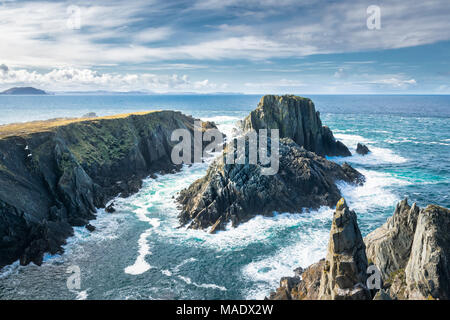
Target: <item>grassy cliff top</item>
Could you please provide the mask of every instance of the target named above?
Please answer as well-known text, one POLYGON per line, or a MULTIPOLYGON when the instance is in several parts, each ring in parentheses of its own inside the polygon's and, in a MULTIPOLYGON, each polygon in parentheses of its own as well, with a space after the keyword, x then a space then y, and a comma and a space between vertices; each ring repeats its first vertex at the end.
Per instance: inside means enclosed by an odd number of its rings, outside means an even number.
POLYGON ((138 112, 114 115, 101 117, 89 118, 59 118, 47 120, 34 121, 22 123, 17 123, 2 125, 0 125, 0 139, 3 138, 13 136, 25 136, 33 133, 44 132, 48 132, 53 130, 58 127, 65 126, 75 123, 82 122, 95 122, 99 120, 112 119, 117 119, 126 118, 130 116, 137 115, 144 115, 156 112, 162 112, 160 111, 145 111, 143 112, 138 112))

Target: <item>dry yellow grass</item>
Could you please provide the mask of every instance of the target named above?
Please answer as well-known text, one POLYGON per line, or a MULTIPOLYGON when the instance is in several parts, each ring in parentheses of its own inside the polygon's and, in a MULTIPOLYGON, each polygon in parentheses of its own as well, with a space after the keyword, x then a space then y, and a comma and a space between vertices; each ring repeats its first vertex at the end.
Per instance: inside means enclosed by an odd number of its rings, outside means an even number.
POLYGON ((35 121, 28 122, 22 123, 16 123, 4 125, 0 125, 0 138, 3 138, 13 136, 23 136, 39 132, 48 132, 58 127, 65 126, 73 123, 89 121, 90 122, 94 122, 99 120, 110 119, 116 119, 125 118, 134 115, 143 115, 152 113, 160 111, 145 111, 143 112, 138 112, 114 115, 101 117, 89 118, 59 118, 47 120, 35 121))

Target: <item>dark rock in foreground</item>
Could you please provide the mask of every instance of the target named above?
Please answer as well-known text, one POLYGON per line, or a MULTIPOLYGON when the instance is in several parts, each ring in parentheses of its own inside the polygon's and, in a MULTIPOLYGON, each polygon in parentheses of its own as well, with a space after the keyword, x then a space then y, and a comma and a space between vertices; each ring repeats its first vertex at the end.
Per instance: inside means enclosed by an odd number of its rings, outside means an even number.
POLYGON ((322 125, 319 112, 316 112, 314 104, 310 99, 291 95, 280 96, 266 95, 260 101, 257 108, 253 111, 243 120, 242 125, 244 131, 264 129, 279 129, 280 138, 290 138, 300 146, 321 156, 351 156, 351 153, 345 145, 334 138, 333 134, 329 128, 322 125))
POLYGON ((66 238, 73 234, 72 226, 83 226, 95 217, 96 208, 102 208, 114 197, 118 195, 125 197, 139 190, 142 183, 142 179, 156 172, 171 172, 181 166, 171 163, 171 148, 179 142, 171 142, 171 135, 174 130, 183 128, 193 133, 195 119, 177 112, 168 111, 154 112, 115 116, 88 120, 54 120, 2 126, 0 134, 0 267, 20 259, 21 264, 35 263, 41 265, 44 252, 57 253, 61 251, 66 238))
POLYGON ((366 145, 359 143, 357 145, 356 152, 361 155, 367 155, 370 151, 366 145))
MULTIPOLYGON (((179 218, 182 225, 190 223, 189 227, 195 229, 212 227, 212 232, 221 228, 230 220, 234 226, 257 215, 272 215, 273 211, 282 212, 299 212, 307 208, 317 208, 321 206, 334 206, 341 196, 340 192, 335 183, 340 180, 350 183, 360 183, 365 179, 360 173, 348 165, 344 166, 339 165, 300 147, 290 139, 281 139, 279 148, 280 156, 278 173, 271 175, 263 175, 260 162, 256 165, 248 164, 248 155, 245 164, 225 164, 222 157, 217 158, 209 167, 206 176, 196 181, 188 188, 180 192, 178 200, 182 207, 179 218)), ((224 152, 224 157, 230 152, 228 147, 224 152)), ((269 138, 268 150, 272 141, 269 138)))

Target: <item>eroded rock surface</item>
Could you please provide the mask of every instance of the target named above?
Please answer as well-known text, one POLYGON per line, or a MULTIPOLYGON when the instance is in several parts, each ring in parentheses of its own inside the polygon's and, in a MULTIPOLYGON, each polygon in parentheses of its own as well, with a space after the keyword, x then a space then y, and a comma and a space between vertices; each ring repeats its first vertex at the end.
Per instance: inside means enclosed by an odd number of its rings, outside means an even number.
POLYGON ((362 253, 362 246, 357 232, 352 231, 357 225, 348 221, 355 221, 350 214, 344 215, 347 228, 354 226, 346 232, 339 231, 337 219, 341 217, 340 210, 336 210, 330 237, 330 242, 326 259, 307 268, 300 281, 290 291, 286 285, 279 287, 276 292, 271 294, 270 298, 287 299, 340 299, 344 298, 361 299, 369 299, 368 291, 362 285, 367 277, 362 272, 367 265, 374 263, 380 272, 381 278, 381 287, 371 292, 376 300, 406 299, 411 300, 418 300, 450 299, 450 235, 448 231, 450 227, 450 210, 436 205, 430 205, 421 210, 415 203, 410 207, 406 199, 397 204, 394 214, 384 225, 376 229, 365 238, 367 261, 362 253), (342 255, 336 247, 347 248, 342 255), (349 289, 359 280, 353 291, 349 289), (339 245, 335 246, 337 238, 339 245))
POLYGON ((320 282, 319 295, 319 299, 328 300, 356 300, 371 299, 370 293, 366 287, 367 273, 368 264, 365 250, 366 248, 357 223, 357 218, 355 212, 349 209, 343 197, 337 204, 333 219, 330 235, 327 254, 323 271, 320 282))
MULTIPOLYGON (((127 196, 138 191, 144 178, 155 172, 171 172, 181 167, 171 162, 171 151, 176 142, 171 141, 172 131, 178 129, 185 129, 193 133, 195 119, 173 111, 154 112, 85 120, 69 120, 61 119, 59 124, 57 120, 2 126, 0 130, 0 267, 18 260, 23 264, 31 262, 41 265, 44 252, 56 253, 61 251, 66 238, 73 233, 72 226, 82 226, 95 217, 96 208, 101 208, 116 195, 127 196)), ((203 129, 211 127, 212 123, 204 123, 203 129)))
MULTIPOLYGON (((366 287, 368 262, 365 251, 365 245, 358 226, 355 212, 349 209, 343 197, 337 204, 333 219, 326 258, 321 260, 305 269, 296 285, 292 286, 288 286, 284 283, 280 281, 280 287, 268 297, 270 299, 320 300, 364 300, 371 299, 371 294, 366 287)), ((296 276, 290 281, 295 283, 296 276)))
MULTIPOLYGON (((341 166, 301 147, 290 139, 281 139, 279 148, 280 156, 278 173, 271 175, 264 175, 261 171, 263 167, 259 162, 255 165, 248 163, 248 156, 245 164, 224 164, 224 158, 230 150, 224 150, 224 156, 216 159, 209 167, 206 176, 196 181, 188 188, 180 192, 178 199, 182 209, 179 217, 182 224, 190 223, 190 228, 207 228, 213 226, 213 230, 217 230, 223 227, 226 222, 231 221, 234 226, 256 215, 272 215, 273 211, 282 212, 300 212, 304 209, 315 208, 322 206, 334 206, 341 196, 340 192, 336 184, 337 180, 358 184, 365 180, 363 176, 349 165, 341 166)), ((268 150, 272 141, 268 139, 268 150)))
POLYGON ((394 271, 405 268, 409 258, 415 232, 418 214, 420 209, 415 203, 412 207, 408 205, 407 198, 398 203, 392 217, 388 218, 387 222, 373 231, 365 237, 365 242, 367 246, 367 255, 369 260, 377 266, 386 280, 394 271))
POLYGON ((261 98, 257 108, 253 111, 243 120, 242 125, 244 131, 264 129, 279 129, 280 138, 290 138, 300 146, 302 146, 307 150, 323 156, 351 156, 351 153, 343 143, 335 139, 332 132, 327 126, 323 126, 321 121, 319 112, 316 112, 314 104, 310 99, 291 95, 280 96, 270 95, 266 95, 261 98))

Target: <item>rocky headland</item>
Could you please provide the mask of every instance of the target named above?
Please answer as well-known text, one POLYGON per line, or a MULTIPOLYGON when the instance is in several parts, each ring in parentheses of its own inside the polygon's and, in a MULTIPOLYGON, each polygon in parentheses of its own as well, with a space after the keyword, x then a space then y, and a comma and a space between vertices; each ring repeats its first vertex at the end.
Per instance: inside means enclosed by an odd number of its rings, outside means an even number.
POLYGON ((450 226, 450 210, 436 205, 430 205, 422 209, 415 204, 410 207, 406 199, 398 203, 393 216, 386 223, 369 234, 362 240, 354 212, 349 210, 343 199, 338 202, 334 215, 326 258, 308 267, 299 275, 281 278, 280 287, 270 294, 269 299, 297 300, 326 299, 336 300, 341 299, 376 300, 406 299, 411 300, 450 299, 450 237, 448 233, 450 226), (373 270, 368 271, 367 266, 374 266, 380 275, 380 287, 369 290, 369 284, 375 280, 367 278, 373 274, 373 270))
MULTIPOLYGON (((222 229, 230 221, 235 226, 257 215, 271 215, 275 212, 300 212, 306 209, 328 206, 333 207, 342 196, 336 184, 339 181, 361 185, 364 181, 364 176, 347 164, 339 165, 326 159, 323 155, 350 155, 348 149, 341 143, 335 140, 330 130, 326 127, 322 126, 319 115, 310 99, 293 96, 275 96, 269 95, 262 98, 258 106, 241 124, 243 135, 229 142, 222 155, 211 164, 205 176, 195 182, 188 188, 181 191, 177 199, 180 204, 181 212, 179 216, 180 223, 195 229, 205 229, 211 227, 210 232, 222 229), (275 174, 267 175, 262 172, 265 167, 260 160, 254 165, 249 160, 249 135, 251 131, 260 129, 279 129, 279 167, 275 174), (235 155, 234 145, 246 145, 245 154, 235 155), (238 161, 232 164, 225 162, 231 152, 238 161)), ((267 150, 271 149, 272 140, 268 138, 267 150)))
POLYGON ((5 95, 47 95, 48 93, 43 90, 34 88, 32 87, 14 87, 1 92, 0 93, 0 94, 5 95))
MULTIPOLYGON (((186 129, 193 133, 195 119, 177 112, 169 111, 156 111, 89 119, 58 119, 0 126, 0 268, 19 259, 21 264, 33 263, 40 265, 45 251, 54 254, 62 251, 61 247, 73 232, 72 226, 83 226, 95 218, 96 208, 103 208, 113 198, 118 195, 125 197, 137 191, 141 187, 142 179, 154 173, 166 173, 181 168, 171 162, 171 149, 177 142, 170 141, 172 132, 177 129, 186 129)), ((216 127, 211 123, 203 123, 202 130, 216 127)))

